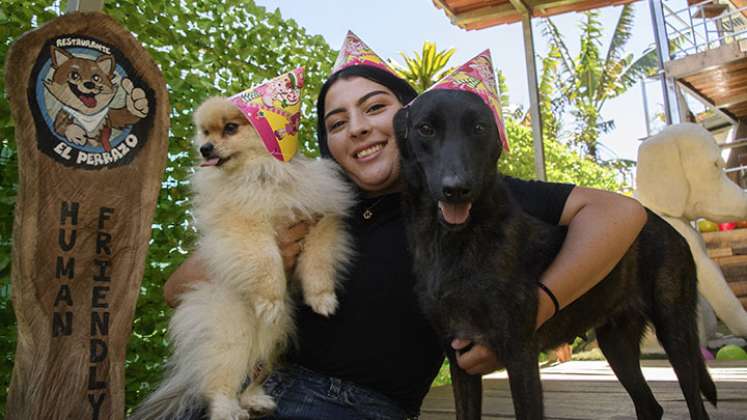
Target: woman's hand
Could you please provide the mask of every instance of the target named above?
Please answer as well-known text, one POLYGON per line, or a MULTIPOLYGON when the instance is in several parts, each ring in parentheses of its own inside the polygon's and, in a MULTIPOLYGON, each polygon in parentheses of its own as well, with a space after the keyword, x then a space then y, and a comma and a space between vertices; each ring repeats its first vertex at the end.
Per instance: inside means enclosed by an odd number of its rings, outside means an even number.
POLYGON ((286 273, 290 273, 295 266, 298 256, 303 251, 303 240, 308 233, 310 228, 315 222, 302 221, 295 224, 279 230, 277 234, 277 242, 283 259, 283 263, 286 273))
POLYGON ((207 280, 207 274, 204 269, 204 265, 197 252, 187 258, 169 277, 164 286, 164 297, 167 304, 172 308, 176 307, 179 302, 179 297, 185 292, 191 289, 191 287, 199 282, 207 280))
POLYGON ((464 353, 460 353, 459 350, 467 349, 472 343, 471 341, 462 339, 453 339, 450 346, 456 351, 456 357, 458 366, 469 374, 474 375, 483 375, 491 373, 504 367, 498 361, 495 353, 488 348, 480 344, 475 344, 464 353))
MULTIPOLYGON (((164 286, 164 297, 167 304, 173 308, 177 306, 181 295, 192 288, 196 284, 202 281, 207 281, 208 275, 204 268, 204 264, 197 253, 196 253, 187 258, 184 263, 175 270, 171 275, 164 286)), ((286 272, 291 272, 295 266, 298 256, 303 249, 303 241, 313 223, 302 221, 290 226, 285 227, 280 229, 277 234, 277 241, 283 261, 286 272)))

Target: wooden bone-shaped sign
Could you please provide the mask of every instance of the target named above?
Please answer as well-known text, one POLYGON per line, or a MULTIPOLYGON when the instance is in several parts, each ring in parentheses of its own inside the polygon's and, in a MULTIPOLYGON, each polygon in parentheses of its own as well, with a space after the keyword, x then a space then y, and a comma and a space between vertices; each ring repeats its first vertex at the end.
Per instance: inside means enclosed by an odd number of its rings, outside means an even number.
POLYGON ((12 256, 12 298, 18 325, 17 350, 7 405, 7 419, 120 419, 124 417, 124 369, 125 353, 143 273, 153 217, 168 148, 169 106, 165 83, 157 65, 133 36, 106 14, 95 12, 68 14, 20 37, 10 49, 5 63, 6 83, 15 125, 19 167, 19 185, 15 215, 12 256))

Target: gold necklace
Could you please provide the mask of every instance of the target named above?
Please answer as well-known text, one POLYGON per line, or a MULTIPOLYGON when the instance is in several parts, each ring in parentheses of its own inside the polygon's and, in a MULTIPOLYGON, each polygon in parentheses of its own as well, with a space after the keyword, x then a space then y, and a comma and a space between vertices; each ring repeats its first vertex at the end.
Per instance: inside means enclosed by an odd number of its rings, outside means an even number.
POLYGON ((376 202, 366 208, 363 213, 363 218, 366 220, 370 220, 373 216, 373 208, 379 204, 385 197, 384 195, 383 197, 379 198, 376 202))

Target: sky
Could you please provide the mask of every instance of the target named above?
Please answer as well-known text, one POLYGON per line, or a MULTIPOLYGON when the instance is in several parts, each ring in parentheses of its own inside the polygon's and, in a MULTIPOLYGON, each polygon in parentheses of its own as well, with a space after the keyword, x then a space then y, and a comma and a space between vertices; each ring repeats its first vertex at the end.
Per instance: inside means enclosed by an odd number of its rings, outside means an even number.
MULTIPOLYGON (((306 29, 308 33, 322 35, 332 48, 339 49, 349 28, 383 58, 403 63, 400 52, 410 55, 420 50, 425 41, 434 41, 440 50, 453 47, 457 50, 449 64, 459 65, 485 49, 490 48, 495 67, 505 74, 512 105, 521 105, 527 110, 529 103, 522 29, 520 23, 506 25, 475 31, 467 31, 454 26, 442 10, 436 8, 430 0, 254 0, 271 11, 279 8, 283 17, 293 19, 306 29)), ((614 120, 616 129, 601 137, 603 158, 615 157, 635 160, 640 139, 646 137, 646 129, 642 90, 640 83, 623 95, 607 102, 602 110, 602 118, 614 120)), ((635 2, 635 21, 633 35, 626 47, 626 52, 634 53, 636 57, 654 44, 654 33, 652 27, 648 1, 635 2)), ((570 13, 554 17, 553 20, 559 28, 573 57, 578 53, 580 32, 578 28, 583 14, 570 13)), ((622 7, 600 8, 604 32, 602 54, 605 52, 622 7)), ((646 84, 650 113, 662 108, 659 83, 646 84)), ((543 56, 549 47, 542 35, 539 19, 534 20, 534 43, 537 54, 543 56)))

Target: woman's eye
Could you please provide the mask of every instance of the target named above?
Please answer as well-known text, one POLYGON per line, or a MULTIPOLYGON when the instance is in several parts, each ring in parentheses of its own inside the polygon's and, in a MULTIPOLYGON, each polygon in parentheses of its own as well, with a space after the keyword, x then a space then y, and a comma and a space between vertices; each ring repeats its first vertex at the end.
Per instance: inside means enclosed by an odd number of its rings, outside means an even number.
POLYGON ((385 105, 381 104, 373 104, 375 105, 371 105, 367 110, 367 112, 374 112, 384 108, 385 105))
POLYGON ((434 129, 430 124, 424 123, 425 124, 420 124, 417 128, 418 132, 423 136, 428 137, 432 136, 436 133, 434 129))
POLYGON ((474 127, 474 133, 477 134, 484 134, 486 130, 485 126, 483 124, 479 123, 476 123, 474 127))
POLYGON ((334 122, 328 127, 327 131, 330 132, 335 130, 343 126, 344 124, 344 120, 340 120, 335 122, 334 122))
POLYGON ((223 130, 225 135, 231 135, 235 134, 238 130, 238 125, 235 123, 228 123, 224 126, 224 130, 223 130))

